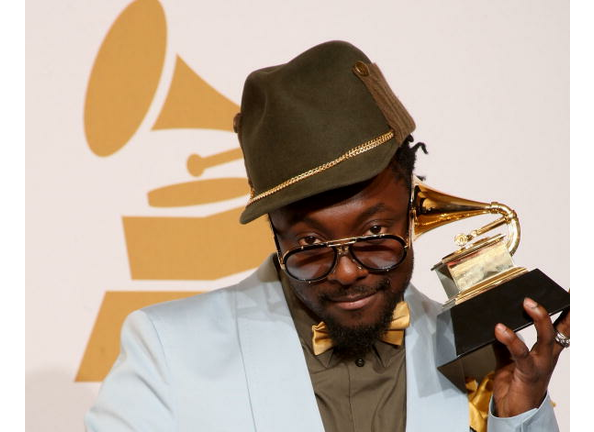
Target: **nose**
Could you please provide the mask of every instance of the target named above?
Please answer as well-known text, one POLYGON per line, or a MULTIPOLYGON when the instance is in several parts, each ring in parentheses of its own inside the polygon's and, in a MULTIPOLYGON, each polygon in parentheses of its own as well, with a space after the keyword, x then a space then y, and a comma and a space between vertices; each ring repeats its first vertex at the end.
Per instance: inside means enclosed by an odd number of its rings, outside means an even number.
POLYGON ((338 253, 336 265, 327 278, 329 281, 333 281, 345 286, 352 285, 358 280, 364 278, 368 275, 368 271, 356 262, 349 252, 347 246, 338 250, 338 253))

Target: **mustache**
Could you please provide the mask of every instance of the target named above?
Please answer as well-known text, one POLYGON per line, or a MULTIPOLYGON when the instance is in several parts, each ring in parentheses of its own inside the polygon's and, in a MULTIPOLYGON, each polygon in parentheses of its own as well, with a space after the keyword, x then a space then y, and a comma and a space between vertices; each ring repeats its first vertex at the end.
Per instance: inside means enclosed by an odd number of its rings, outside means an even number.
POLYGON ((319 293, 319 300, 325 303, 334 301, 337 299, 348 297, 366 297, 374 294, 378 292, 387 290, 391 286, 390 279, 384 278, 374 286, 364 285, 357 285, 351 286, 345 289, 343 288, 339 288, 331 292, 319 293))

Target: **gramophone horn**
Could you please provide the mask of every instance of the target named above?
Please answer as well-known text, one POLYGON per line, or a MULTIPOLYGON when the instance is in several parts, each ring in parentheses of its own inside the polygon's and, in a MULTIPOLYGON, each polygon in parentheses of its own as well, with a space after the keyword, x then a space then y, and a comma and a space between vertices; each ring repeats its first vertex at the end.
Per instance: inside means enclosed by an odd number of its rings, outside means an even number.
POLYGON ((413 188, 411 198, 411 211, 413 239, 435 228, 463 219, 484 214, 499 214, 500 218, 468 234, 461 234, 455 237, 457 244, 463 246, 473 239, 501 225, 506 224, 508 229, 507 247, 511 255, 515 252, 519 244, 520 238, 520 224, 515 211, 503 204, 494 202, 486 203, 469 200, 444 193, 430 187, 413 175, 413 188))
MULTIPOLYGON (((113 24, 101 45, 90 75, 85 102, 84 115, 85 133, 89 147, 97 156, 109 156, 124 146, 138 129, 150 107, 159 84, 165 58, 167 28, 163 9, 158 0, 136 0, 126 7, 113 24)), ((232 121, 239 108, 236 104, 218 92, 200 77, 178 56, 168 94, 153 129, 185 128, 200 128, 232 131, 232 121)))

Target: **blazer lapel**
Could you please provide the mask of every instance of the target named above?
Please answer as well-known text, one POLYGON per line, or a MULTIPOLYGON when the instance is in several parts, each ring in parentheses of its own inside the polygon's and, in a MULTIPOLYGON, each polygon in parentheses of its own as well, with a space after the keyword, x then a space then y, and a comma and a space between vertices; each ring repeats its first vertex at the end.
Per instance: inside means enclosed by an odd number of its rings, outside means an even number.
POLYGON ((303 352, 273 264, 270 257, 253 275, 240 284, 236 294, 236 307, 239 339, 254 420, 255 428, 258 432, 299 431, 323 432, 323 427, 303 352))
MULTIPOLYGON (((291 432, 323 432, 323 426, 300 343, 272 261, 268 259, 256 272, 242 283, 236 293, 236 307, 239 339, 253 415, 255 430, 259 432, 276 432, 280 430, 291 432)), ((469 430, 468 396, 459 390, 437 370, 435 362, 435 319, 441 309, 440 305, 426 297, 410 284, 405 294, 410 309, 411 325, 406 332, 407 404, 407 431, 413 432, 434 430, 458 432, 469 430)))
POLYGON ((420 293, 415 287, 410 284, 404 296, 409 305, 411 318, 411 325, 406 331, 405 341, 406 347, 407 405, 407 431, 448 431, 457 432, 469 430, 469 416, 467 395, 459 390, 446 378, 438 371, 435 361, 435 322, 437 314, 441 311, 441 306, 420 293))

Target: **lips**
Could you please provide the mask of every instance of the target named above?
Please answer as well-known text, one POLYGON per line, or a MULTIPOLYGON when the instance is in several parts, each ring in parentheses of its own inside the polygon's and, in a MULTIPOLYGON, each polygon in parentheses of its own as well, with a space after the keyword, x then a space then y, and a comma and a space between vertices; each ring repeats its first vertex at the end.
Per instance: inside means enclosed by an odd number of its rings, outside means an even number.
POLYGON ((336 306, 344 310, 355 310, 360 309, 366 306, 375 299, 378 292, 375 291, 371 293, 350 295, 331 299, 331 302, 336 306))

